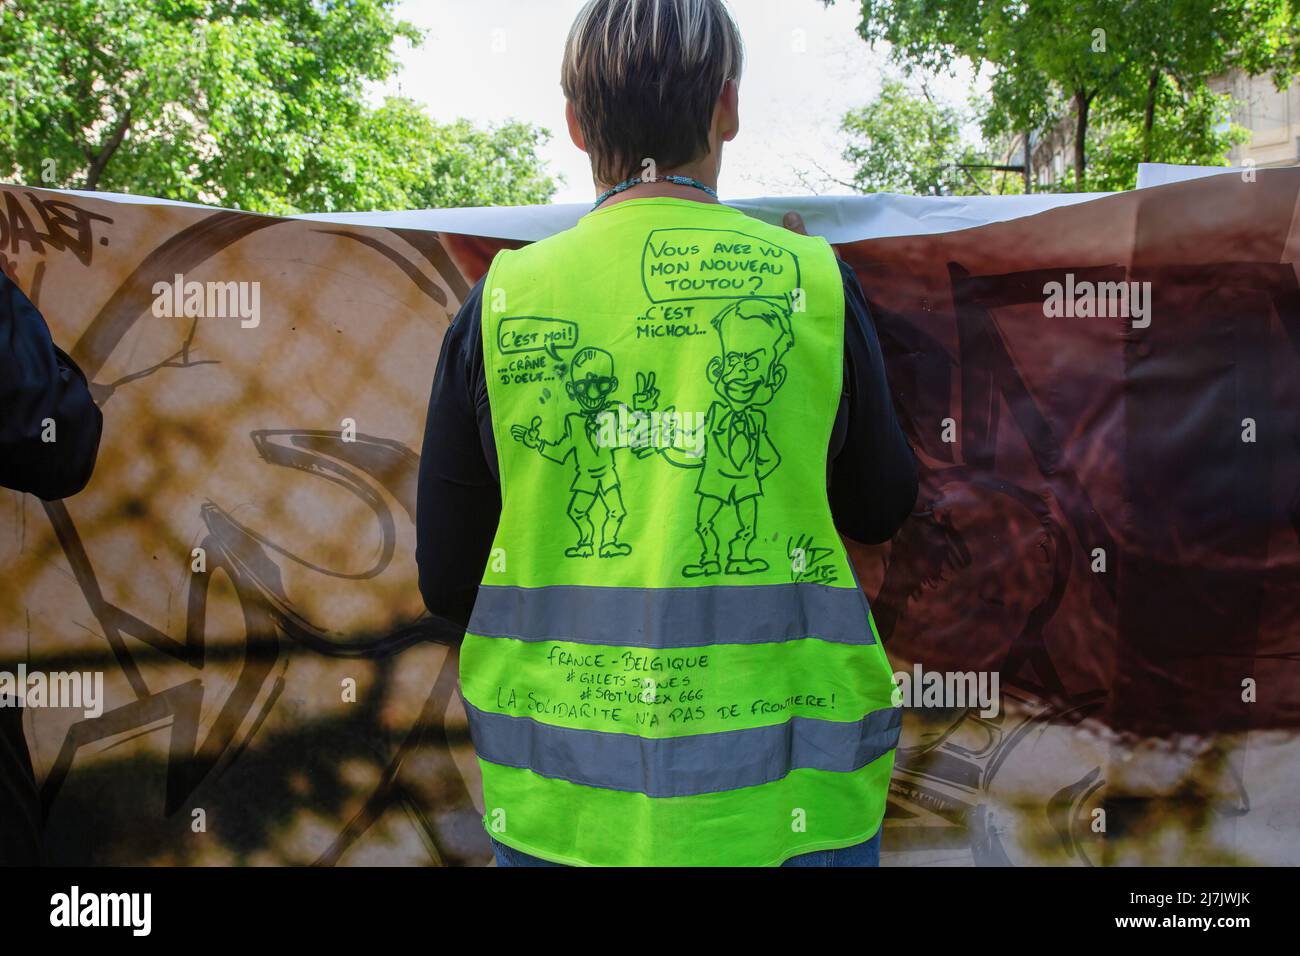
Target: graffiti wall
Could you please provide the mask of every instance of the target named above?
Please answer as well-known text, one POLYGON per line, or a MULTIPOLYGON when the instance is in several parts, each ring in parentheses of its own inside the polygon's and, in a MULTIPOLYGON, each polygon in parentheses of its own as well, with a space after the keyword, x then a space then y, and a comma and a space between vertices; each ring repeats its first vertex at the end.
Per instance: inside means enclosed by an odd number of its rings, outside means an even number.
MULTIPOLYGON (((896 672, 969 671, 997 677, 999 708, 908 707, 884 836, 885 865, 1300 863, 1300 283, 1299 169, 1162 186, 954 232, 845 242, 838 251, 856 270, 875 314, 897 406, 922 468, 917 510, 891 545, 851 549, 896 672)), ((0 187, 0 266, 29 294, 91 381, 105 420, 99 463, 86 491, 60 504, 0 490, 0 668, 104 674, 104 712, 32 708, 23 712, 46 812, 52 863, 485 865, 492 855, 479 822, 478 776, 456 687, 455 631, 424 613, 415 581, 413 510, 423 419, 443 331, 503 240, 474 234, 266 217, 178 205, 123 203, 19 187, 0 187)))

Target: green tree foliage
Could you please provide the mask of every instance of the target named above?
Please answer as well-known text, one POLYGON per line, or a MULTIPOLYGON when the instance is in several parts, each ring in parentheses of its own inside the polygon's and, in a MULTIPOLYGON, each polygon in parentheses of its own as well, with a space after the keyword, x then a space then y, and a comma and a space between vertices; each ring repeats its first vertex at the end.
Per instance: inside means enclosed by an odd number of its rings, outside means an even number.
POLYGON ((393 49, 396 41, 421 42, 421 32, 393 15, 394 0, 0 0, 0 176, 39 185, 140 193, 273 213, 545 201, 554 192, 535 155, 547 132, 516 122, 497 130, 477 131, 467 123, 437 125, 408 100, 391 99, 377 109, 366 104, 365 86, 390 79, 399 67, 393 49))
POLYGON ((889 192, 924 195, 954 195, 1022 191, 1018 180, 986 167, 993 164, 983 152, 962 143, 963 114, 958 110, 932 100, 926 93, 914 94, 899 79, 886 79, 876 100, 849 112, 842 118, 841 129, 849 139, 842 157, 854 167, 853 181, 847 184, 861 192, 889 192))
POLYGON ((960 119, 956 111, 934 103, 927 98, 914 95, 898 80, 886 80, 878 97, 870 103, 845 114, 840 129, 850 137, 843 157, 855 167, 853 186, 860 191, 926 194, 939 194, 960 149, 960 119))
POLYGON ((1129 189, 1134 187, 1138 163, 1154 161, 1179 164, 1222 165, 1232 145, 1249 141, 1249 132, 1242 127, 1231 124, 1227 99, 1201 87, 1191 91, 1180 88, 1170 77, 1161 77, 1153 99, 1152 113, 1160 118, 1158 122, 1135 121, 1122 105, 1107 105, 1099 114, 1094 137, 1089 142, 1090 157, 1083 182, 1085 190, 1110 191, 1129 189))
POLYGON ((458 206, 546 204, 555 193, 555 182, 546 172, 536 149, 548 140, 550 134, 530 124, 512 121, 485 131, 462 119, 450 124, 433 123, 419 105, 405 98, 388 98, 382 107, 364 111, 355 130, 343 131, 325 147, 325 158, 334 173, 322 187, 310 182, 307 200, 320 210, 448 208, 458 206))
POLYGON ((1207 81, 1236 67, 1251 75, 1272 74, 1281 86, 1296 74, 1298 8, 1294 0, 1035 0, 1029 3, 1000 4, 981 0, 863 0, 859 34, 870 43, 887 41, 896 60, 911 69, 949 70, 962 58, 991 71, 991 102, 983 128, 991 136, 1043 131, 1067 120, 1074 126, 1074 188, 1116 188, 1133 182, 1135 165, 1122 172, 1120 162, 1154 161, 1220 163, 1241 133, 1223 129, 1229 103, 1211 91, 1207 81), (1090 158, 1101 164, 1095 175, 1089 175, 1090 158))

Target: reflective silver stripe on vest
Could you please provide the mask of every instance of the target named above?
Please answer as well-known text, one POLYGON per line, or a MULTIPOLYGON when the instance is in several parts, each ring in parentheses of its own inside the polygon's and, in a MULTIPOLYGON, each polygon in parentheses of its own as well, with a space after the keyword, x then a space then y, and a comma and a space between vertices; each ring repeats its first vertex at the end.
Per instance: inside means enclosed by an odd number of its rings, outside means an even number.
POLYGON ((653 739, 633 735, 558 727, 522 717, 486 712, 465 701, 471 734, 478 756, 492 763, 531 770, 543 776, 604 789, 637 792, 653 797, 689 796, 759 785, 778 780, 797 768, 844 772, 858 770, 896 747, 901 729, 902 709, 890 707, 872 712, 854 723, 795 717, 782 724, 673 738, 653 739))
POLYGON ((559 640, 602 645, 680 648, 721 644, 757 644, 813 637, 837 643, 874 644, 865 595, 857 588, 836 588, 810 582, 772 585, 738 585, 662 588, 630 588, 563 585, 532 588, 486 585, 480 586, 468 630, 472 634, 532 641, 559 640))

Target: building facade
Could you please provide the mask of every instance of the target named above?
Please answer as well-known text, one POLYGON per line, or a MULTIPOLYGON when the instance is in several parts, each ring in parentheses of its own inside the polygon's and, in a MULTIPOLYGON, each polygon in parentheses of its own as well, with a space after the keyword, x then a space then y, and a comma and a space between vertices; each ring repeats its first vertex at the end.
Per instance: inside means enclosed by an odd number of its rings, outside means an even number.
MULTIPOLYGON (((1250 137, 1246 142, 1234 146, 1227 157, 1231 166, 1252 164, 1262 168, 1300 164, 1300 82, 1294 83, 1286 90, 1277 90, 1271 75, 1249 76, 1238 70, 1209 81, 1214 92, 1231 94, 1233 100, 1231 121, 1249 131, 1250 137)), ((1072 175, 1075 124, 1071 114, 1054 126, 1031 137, 1031 179, 1036 190, 1049 190, 1059 181, 1072 175)), ((1017 163, 1024 158, 1023 137, 1019 137, 1012 151, 1017 163)))

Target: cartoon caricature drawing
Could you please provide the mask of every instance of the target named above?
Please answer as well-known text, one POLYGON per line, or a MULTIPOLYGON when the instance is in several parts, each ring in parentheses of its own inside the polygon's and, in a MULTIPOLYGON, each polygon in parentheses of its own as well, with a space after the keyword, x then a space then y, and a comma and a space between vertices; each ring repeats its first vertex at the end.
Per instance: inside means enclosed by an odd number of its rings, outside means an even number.
MULTIPOLYGON (((611 398, 618 386, 612 355, 603 349, 585 346, 573 357, 565 387, 566 392, 578 405, 579 411, 565 415, 563 435, 553 443, 540 436, 541 418, 535 415, 528 427, 513 425, 510 432, 514 438, 546 459, 561 464, 571 459, 574 475, 570 488, 572 493, 566 511, 578 530, 578 543, 565 549, 566 557, 591 557, 595 552, 595 526, 590 513, 598 497, 605 510, 598 554, 603 558, 631 554, 631 546, 618 540, 619 530, 626 515, 615 458, 616 445, 602 440, 601 417, 613 411, 621 404, 611 398)), ((658 394, 651 376, 638 376, 638 391, 634 397, 634 407, 653 406, 658 394)))
POLYGON ((758 505, 763 482, 782 461, 768 433, 765 415, 760 407, 769 403, 785 381, 788 373, 780 359, 794 344, 789 309, 765 299, 749 298, 732 303, 711 321, 719 337, 718 354, 709 361, 706 374, 717 396, 704 416, 702 454, 682 456, 679 449, 665 448, 657 451, 674 466, 701 469, 696 486, 698 499, 695 530, 702 547, 700 560, 681 568, 686 578, 721 574, 720 540, 714 524, 724 505, 731 505, 739 528, 729 543, 725 572, 729 574, 748 574, 767 570, 768 562, 749 553, 756 536, 758 505))

